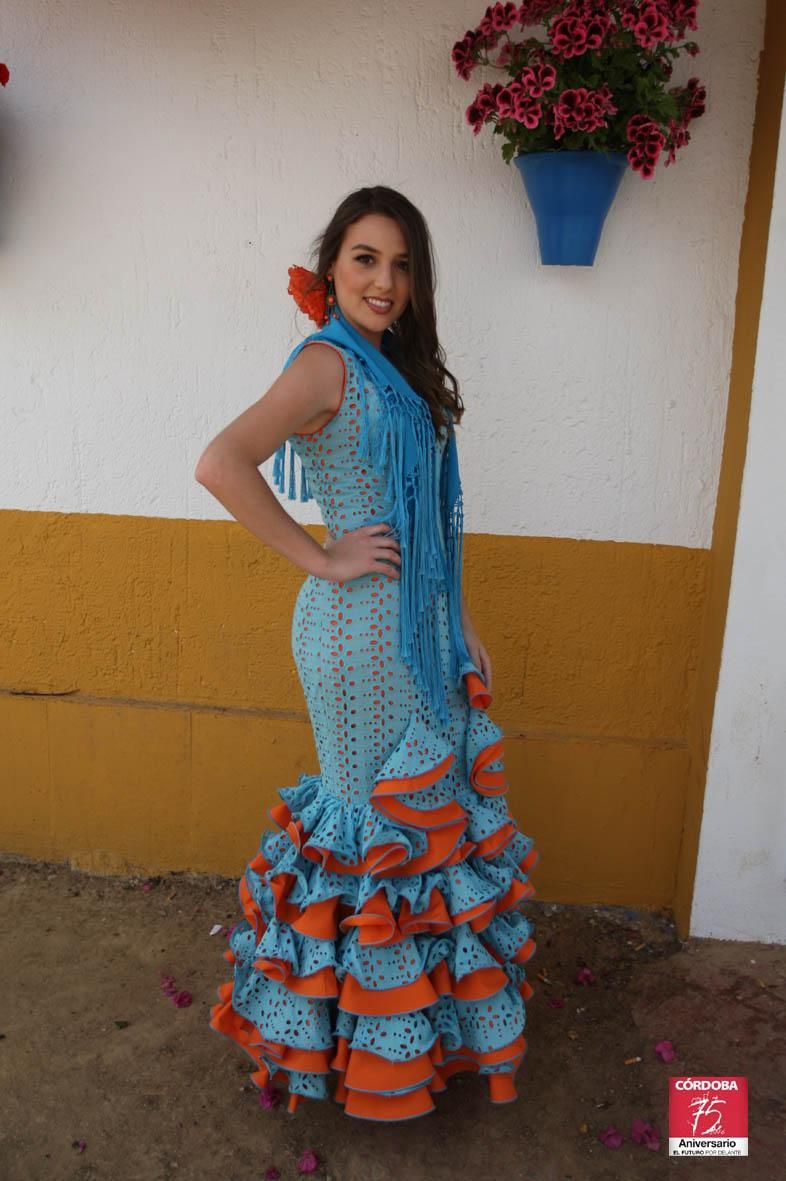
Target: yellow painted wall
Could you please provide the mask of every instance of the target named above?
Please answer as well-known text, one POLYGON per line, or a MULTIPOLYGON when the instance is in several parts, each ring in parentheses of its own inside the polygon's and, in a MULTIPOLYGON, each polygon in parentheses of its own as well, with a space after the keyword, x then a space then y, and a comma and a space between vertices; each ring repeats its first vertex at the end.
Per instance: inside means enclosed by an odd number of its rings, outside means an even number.
MULTIPOLYGON (((61 860, 104 872, 186 869, 238 874, 254 852, 279 788, 296 783, 300 772, 318 770, 311 731, 290 648, 291 610, 304 575, 234 523, 8 511, 0 514, 0 540, 10 574, 0 599, 0 845, 8 851, 61 860)), ((465 550, 465 592, 494 667, 492 716, 505 730, 511 806, 523 829, 535 836, 543 856, 536 880, 540 898, 668 906, 673 896, 688 764, 687 738, 705 599, 707 551, 653 545, 468 535, 465 550)))
POLYGON ((700 670, 688 737, 691 755, 686 791, 685 819, 674 911, 680 933, 686 935, 689 927, 712 726, 729 595, 747 439, 754 370, 780 128, 786 61, 786 6, 782 0, 769 0, 763 51, 760 62, 758 98, 750 164, 750 175, 740 253, 732 365, 724 445, 708 571, 708 596, 701 637, 700 670))

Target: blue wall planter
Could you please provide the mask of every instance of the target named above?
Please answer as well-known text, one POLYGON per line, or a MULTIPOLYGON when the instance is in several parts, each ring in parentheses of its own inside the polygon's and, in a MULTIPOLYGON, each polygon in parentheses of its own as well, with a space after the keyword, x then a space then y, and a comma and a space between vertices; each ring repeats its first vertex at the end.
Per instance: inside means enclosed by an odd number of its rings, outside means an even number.
POLYGON ((613 152, 561 150, 525 153, 513 158, 519 170, 536 219, 540 248, 541 262, 546 265, 593 266, 606 216, 629 164, 625 152, 613 152))

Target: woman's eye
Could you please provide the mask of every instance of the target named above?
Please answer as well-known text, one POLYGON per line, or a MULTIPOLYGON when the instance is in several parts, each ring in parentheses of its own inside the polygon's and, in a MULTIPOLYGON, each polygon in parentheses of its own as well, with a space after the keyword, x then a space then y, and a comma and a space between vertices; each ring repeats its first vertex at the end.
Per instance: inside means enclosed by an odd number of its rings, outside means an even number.
MULTIPOLYGON (((374 261, 373 256, 364 253, 363 255, 355 256, 355 261, 361 262, 368 261, 374 261)), ((405 271, 409 271, 409 265, 407 261, 401 260, 399 263, 400 268, 405 271)))

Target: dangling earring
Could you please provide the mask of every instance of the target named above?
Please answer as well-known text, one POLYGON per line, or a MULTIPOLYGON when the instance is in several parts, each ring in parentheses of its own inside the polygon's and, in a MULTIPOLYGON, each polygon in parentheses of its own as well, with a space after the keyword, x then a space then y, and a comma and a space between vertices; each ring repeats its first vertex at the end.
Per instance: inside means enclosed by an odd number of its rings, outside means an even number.
POLYGON ((337 309, 332 272, 326 274, 327 285, 327 316, 328 320, 337 314, 337 309))

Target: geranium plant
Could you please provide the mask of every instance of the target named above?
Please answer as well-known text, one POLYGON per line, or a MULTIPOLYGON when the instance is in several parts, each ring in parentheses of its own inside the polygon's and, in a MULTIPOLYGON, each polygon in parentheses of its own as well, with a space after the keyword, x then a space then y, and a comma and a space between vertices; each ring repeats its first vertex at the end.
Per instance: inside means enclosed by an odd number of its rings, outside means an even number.
POLYGON ((650 179, 663 152, 668 166, 690 139, 689 125, 705 111, 706 89, 695 76, 682 86, 667 87, 677 58, 683 53, 698 55, 699 46, 685 36, 697 28, 698 0, 526 0, 521 4, 497 3, 487 8, 481 22, 452 47, 452 60, 459 76, 467 81, 479 66, 489 66, 508 74, 508 82, 483 85, 466 111, 466 119, 476 136, 487 123, 506 140, 501 151, 506 162, 529 152, 590 150, 625 152, 632 168, 645 179, 650 179), (535 27, 545 32, 545 38, 531 35, 517 41, 510 35, 516 25, 523 30, 535 27))

